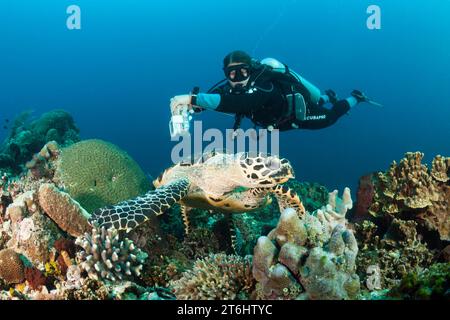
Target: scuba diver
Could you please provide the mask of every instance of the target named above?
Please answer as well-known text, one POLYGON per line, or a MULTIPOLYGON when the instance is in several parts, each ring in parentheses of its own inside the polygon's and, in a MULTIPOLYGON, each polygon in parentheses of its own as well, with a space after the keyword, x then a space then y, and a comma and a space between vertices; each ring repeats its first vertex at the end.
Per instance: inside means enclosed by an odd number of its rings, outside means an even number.
POLYGON ((358 103, 367 102, 382 106, 370 100, 360 90, 354 90, 349 98, 340 101, 333 90, 327 90, 322 96, 319 89, 293 71, 286 65, 272 58, 267 58, 259 62, 243 51, 233 51, 223 59, 223 68, 226 78, 217 84, 206 93, 200 93, 197 86, 191 94, 174 96, 171 100, 170 106, 173 115, 180 113, 180 108, 185 107, 190 113, 211 110, 235 115, 234 131, 238 129, 244 117, 249 118, 255 125, 269 130, 278 129, 282 131, 293 129, 321 129, 332 125, 358 103), (328 109, 323 106, 329 102, 333 106, 328 109))

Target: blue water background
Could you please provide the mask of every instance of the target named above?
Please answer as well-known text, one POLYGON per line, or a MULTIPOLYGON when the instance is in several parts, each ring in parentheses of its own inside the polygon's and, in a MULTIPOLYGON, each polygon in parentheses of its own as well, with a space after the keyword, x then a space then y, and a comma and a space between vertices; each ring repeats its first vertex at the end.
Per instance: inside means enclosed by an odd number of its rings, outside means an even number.
MULTIPOLYGON (((255 58, 274 57, 284 62, 322 89, 332 88, 342 97, 346 97, 356 87, 385 105, 381 108, 360 104, 330 128, 316 131, 294 131, 281 134, 281 153, 293 163, 299 180, 320 182, 331 189, 349 186, 355 189, 359 177, 370 172, 387 169, 392 160, 399 160, 406 151, 423 151, 428 162, 437 154, 450 155, 450 1, 401 0, 239 1, 158 1, 42 0, 38 1, 2 0, 0 6, 0 121, 13 118, 22 111, 32 109, 35 116, 56 108, 65 109, 73 115, 81 131, 82 138, 98 138, 114 142, 133 156, 147 173, 156 175, 170 164, 171 143, 168 131, 169 110, 168 103, 171 96, 186 93, 196 84, 205 90, 223 77, 221 66, 223 56, 232 50, 242 49, 254 54, 255 58), (371 31, 366 28, 366 8, 371 4, 380 5, 382 12, 382 30, 371 31), (82 12, 82 30, 66 29, 66 8, 72 4, 80 5, 82 12)), ((207 127, 230 128, 234 119, 222 114, 209 112, 196 117, 207 127)), ((0 139, 4 139, 7 132, 2 130, 0 139)))

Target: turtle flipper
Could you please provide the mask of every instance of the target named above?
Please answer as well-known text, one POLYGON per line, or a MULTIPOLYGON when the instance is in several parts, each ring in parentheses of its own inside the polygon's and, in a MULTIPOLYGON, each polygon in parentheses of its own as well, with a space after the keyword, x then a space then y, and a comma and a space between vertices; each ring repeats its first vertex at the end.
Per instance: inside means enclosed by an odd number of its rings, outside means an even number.
POLYGON ((181 205, 181 212, 183 220, 185 235, 187 235, 190 233, 191 227, 190 229, 189 213, 191 209, 192 208, 186 207, 188 206, 181 205))
POLYGON ((179 179, 155 190, 149 191, 145 195, 137 197, 133 199, 124 201, 112 206, 101 208, 95 211, 89 220, 99 225, 99 227, 105 226, 107 228, 114 226, 117 230, 125 230, 128 232, 147 220, 153 215, 159 215, 163 213, 173 205, 185 197, 189 190, 190 184, 189 179, 179 179))
POLYGON ((286 208, 291 208, 295 209, 299 217, 302 218, 306 212, 302 202, 296 192, 292 190, 286 186, 282 185, 278 185, 272 188, 272 192, 274 193, 280 208, 280 212, 283 212, 286 208))

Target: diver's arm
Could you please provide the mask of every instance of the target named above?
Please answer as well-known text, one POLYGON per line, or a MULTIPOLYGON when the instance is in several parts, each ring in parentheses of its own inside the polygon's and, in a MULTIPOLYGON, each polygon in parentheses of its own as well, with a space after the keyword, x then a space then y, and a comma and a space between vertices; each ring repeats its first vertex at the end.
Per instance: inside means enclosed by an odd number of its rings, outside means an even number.
POLYGON ((216 94, 198 93, 195 105, 205 109, 213 110, 221 112, 230 113, 249 113, 255 109, 257 105, 258 106, 263 104, 266 98, 266 97, 261 94, 256 93, 252 94, 242 94, 238 95, 226 94, 216 94))

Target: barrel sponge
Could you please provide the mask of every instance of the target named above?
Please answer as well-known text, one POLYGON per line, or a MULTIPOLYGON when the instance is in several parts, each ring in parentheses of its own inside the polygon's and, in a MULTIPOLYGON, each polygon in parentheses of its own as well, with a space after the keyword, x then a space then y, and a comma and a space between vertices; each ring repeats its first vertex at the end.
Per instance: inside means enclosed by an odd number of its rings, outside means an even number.
POLYGON ((54 181, 61 187, 75 200, 81 204, 83 208, 90 212, 101 207, 112 205, 125 200, 130 199, 147 192, 151 187, 150 183, 145 174, 136 162, 126 153, 113 144, 104 141, 92 139, 79 142, 61 150, 56 166, 54 181))
POLYGON ((24 266, 22 261, 19 255, 13 250, 9 249, 5 249, 0 251, 0 279, 3 279, 6 283, 10 284, 21 283, 24 279, 24 266))

